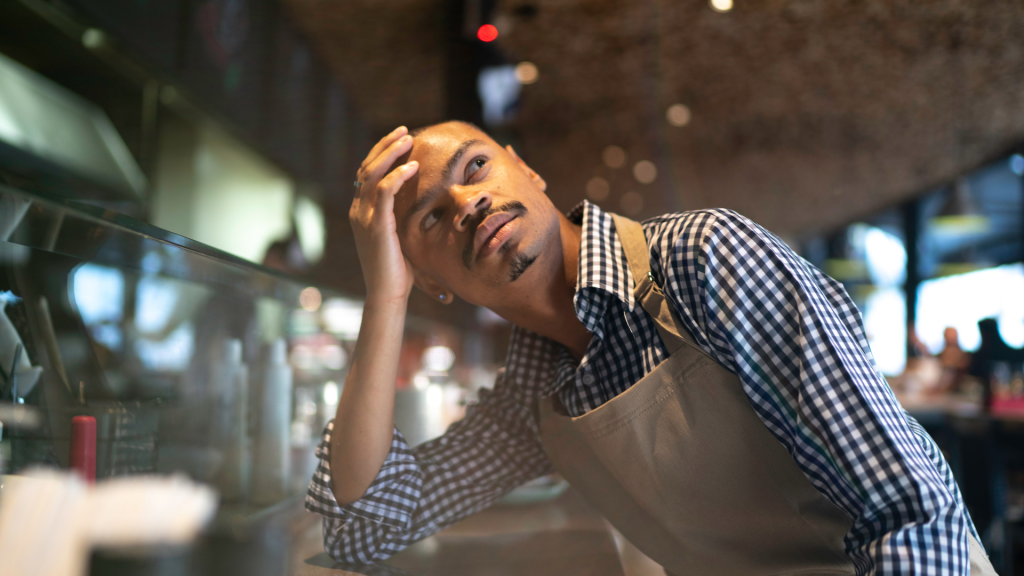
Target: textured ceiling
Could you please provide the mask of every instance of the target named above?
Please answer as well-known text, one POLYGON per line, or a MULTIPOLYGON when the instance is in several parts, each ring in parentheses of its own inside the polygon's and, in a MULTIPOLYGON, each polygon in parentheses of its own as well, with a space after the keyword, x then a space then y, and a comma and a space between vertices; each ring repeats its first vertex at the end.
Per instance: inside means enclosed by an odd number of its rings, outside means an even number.
MULTIPOLYGON (((520 113, 512 126, 527 161, 546 178, 556 204, 566 209, 585 197, 585 182, 596 174, 611 180, 611 194, 601 205, 618 211, 622 194, 634 190, 644 195, 643 217, 671 210, 721 206, 735 209, 788 237, 833 227, 908 197, 998 155, 1024 139, 1024 3, 1012 0, 856 1, 830 0, 737 0, 731 13, 716 13, 703 0, 551 0, 535 4, 535 15, 523 17, 523 1, 501 0, 491 16, 505 20, 497 45, 510 61, 530 60, 540 68, 540 81, 523 88, 520 113), (630 160, 624 170, 601 167, 601 150, 610 143, 625 147, 630 160), (638 184, 627 168, 640 159, 653 160, 660 172, 654 184, 638 184), (678 129, 665 122, 665 108, 679 101, 692 109, 691 124, 678 129)), ((352 1, 286 0, 300 24, 311 34, 375 130, 383 132, 400 123, 414 126, 443 120, 448 99, 445 67, 451 62, 446 21, 453 13, 451 0, 352 1)))

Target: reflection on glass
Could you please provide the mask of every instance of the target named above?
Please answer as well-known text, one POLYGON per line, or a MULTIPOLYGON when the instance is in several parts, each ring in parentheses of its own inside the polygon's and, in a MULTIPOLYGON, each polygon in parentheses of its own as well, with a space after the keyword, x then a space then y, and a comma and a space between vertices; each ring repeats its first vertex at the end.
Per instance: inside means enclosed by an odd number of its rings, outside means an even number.
POLYGON ((123 316, 123 301, 124 281, 123 274, 117 269, 91 264, 83 264, 74 271, 72 280, 74 301, 85 325, 91 326, 106 322, 119 322, 123 316))
POLYGON ((135 326, 141 333, 154 333, 163 330, 167 325, 178 301, 179 296, 175 285, 164 279, 149 277, 140 280, 137 289, 137 311, 135 315, 135 326))
POLYGON ((156 371, 162 371, 181 372, 187 368, 193 355, 195 342, 194 329, 191 323, 183 323, 163 339, 158 341, 141 339, 135 343, 135 352, 146 369, 156 371))

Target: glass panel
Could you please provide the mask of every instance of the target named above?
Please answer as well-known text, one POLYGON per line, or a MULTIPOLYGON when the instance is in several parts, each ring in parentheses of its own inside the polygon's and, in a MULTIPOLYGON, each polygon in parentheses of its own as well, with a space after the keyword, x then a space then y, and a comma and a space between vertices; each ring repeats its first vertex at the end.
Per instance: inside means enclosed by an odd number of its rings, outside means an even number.
MULTIPOLYGON (((19 340, 26 351, 18 400, 41 410, 42 425, 32 429, 4 429, 11 442, 12 459, 8 471, 35 464, 67 466, 71 418, 82 413, 97 418, 98 439, 97 477, 156 472, 183 472, 217 487, 229 507, 264 506, 301 491, 312 476, 313 450, 320 429, 333 414, 362 311, 362 303, 327 289, 307 285, 225 253, 115 213, 54 198, 0 187, 0 292, 4 304, 0 363, 6 371, 19 340), (283 453, 292 460, 282 471, 280 458, 269 464, 264 454, 283 453), (38 384, 29 387, 28 378, 38 365, 38 384), (273 408, 288 405, 285 417, 273 408)), ((2 386, 0 401, 10 401, 12 391, 2 386)))

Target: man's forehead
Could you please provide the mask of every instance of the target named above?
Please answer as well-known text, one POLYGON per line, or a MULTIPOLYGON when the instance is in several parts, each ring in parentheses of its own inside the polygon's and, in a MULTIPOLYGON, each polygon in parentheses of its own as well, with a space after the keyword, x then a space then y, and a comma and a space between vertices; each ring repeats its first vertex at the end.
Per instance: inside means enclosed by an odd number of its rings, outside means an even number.
POLYGON ((489 142, 490 138, 483 132, 469 125, 454 122, 429 127, 415 135, 410 159, 416 160, 422 164, 426 162, 433 163, 445 163, 452 153, 464 142, 475 139, 489 142))
POLYGON ((482 141, 486 143, 493 143, 492 139, 485 133, 470 125, 454 122, 429 127, 415 135, 412 150, 405 156, 396 160, 395 167, 411 160, 416 160, 420 165, 418 172, 414 177, 404 184, 396 196, 396 213, 400 218, 417 197, 428 193, 430 188, 442 184, 443 172, 453 154, 465 143, 471 141, 482 141))

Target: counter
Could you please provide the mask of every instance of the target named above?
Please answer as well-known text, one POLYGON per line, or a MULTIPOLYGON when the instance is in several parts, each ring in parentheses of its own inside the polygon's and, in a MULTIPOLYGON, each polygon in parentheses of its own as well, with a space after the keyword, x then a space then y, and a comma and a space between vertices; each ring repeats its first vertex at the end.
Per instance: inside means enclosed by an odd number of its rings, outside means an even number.
POLYGON ((514 506, 498 505, 474 515, 433 536, 423 540, 376 566, 352 567, 338 564, 324 552, 319 516, 307 513, 290 528, 293 538, 288 576, 395 576, 402 575, 431 576, 477 576, 490 574, 505 576, 568 576, 577 574, 591 576, 663 576, 664 572, 615 533, 598 513, 589 508, 575 492, 570 490, 554 501, 530 505, 514 506))

